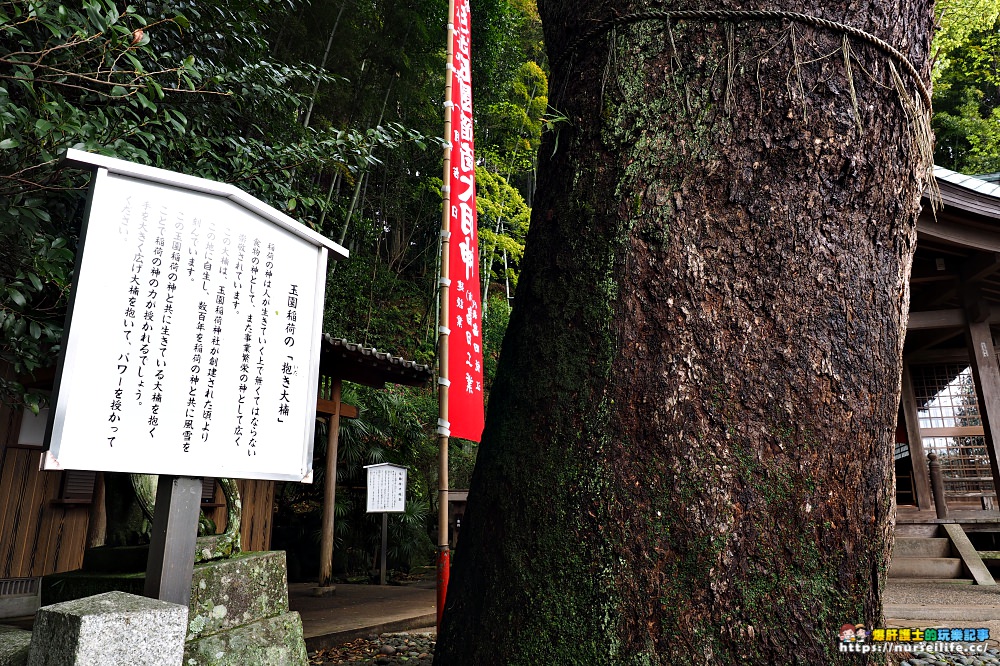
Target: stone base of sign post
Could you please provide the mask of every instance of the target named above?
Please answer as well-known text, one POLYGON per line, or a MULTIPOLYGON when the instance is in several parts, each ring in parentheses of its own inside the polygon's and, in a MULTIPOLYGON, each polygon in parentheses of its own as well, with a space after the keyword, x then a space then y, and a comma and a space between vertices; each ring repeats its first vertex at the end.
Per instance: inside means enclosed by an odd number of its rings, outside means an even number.
POLYGON ((108 593, 40 608, 36 615, 27 661, 27 666, 133 666, 140 664, 151 666, 180 666, 183 655, 188 609, 180 605, 121 592, 108 593))
POLYGON ((187 642, 184 654, 184 666, 283 666, 288 665, 305 666, 308 662, 301 621, 298 612, 288 612, 283 614, 213 634, 200 639, 187 642))
MULTIPOLYGON (((289 611, 285 553, 280 551, 242 553, 230 558, 194 565, 184 660, 184 666, 305 666, 308 662, 300 618, 297 613, 289 611)), ((119 573, 77 571, 44 577, 41 591, 43 604, 113 589, 142 592, 145 576, 143 572, 119 573)), ((106 557, 100 560, 111 563, 114 558, 106 557)))
POLYGON ((27 661, 29 645, 31 640, 31 632, 13 627, 0 626, 0 666, 24 666, 27 661))

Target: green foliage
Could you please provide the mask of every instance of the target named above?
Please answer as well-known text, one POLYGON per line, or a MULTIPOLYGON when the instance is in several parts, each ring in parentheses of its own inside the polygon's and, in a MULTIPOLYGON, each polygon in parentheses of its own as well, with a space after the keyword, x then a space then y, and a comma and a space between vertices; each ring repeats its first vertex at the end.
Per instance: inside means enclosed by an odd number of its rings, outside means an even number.
POLYGON ((483 325, 484 371, 484 383, 488 391, 492 386, 496 372, 503 340, 510 319, 511 307, 505 297, 493 295, 489 300, 483 325))
POLYGON ((522 174, 533 169, 535 155, 541 142, 542 131, 548 104, 548 79, 537 63, 529 61, 524 63, 508 83, 505 98, 489 104, 480 112, 477 133, 479 155, 492 170, 509 175, 522 174))
MULTIPOLYGON (((278 10, 263 0, 222 5, 172 4, 168 8, 147 3, 145 16, 132 5, 122 9, 109 0, 88 0, 80 8, 54 2, 0 1, 0 199, 6 203, 0 212, 0 360, 8 362, 19 379, 52 364, 60 345, 87 180, 86 174, 58 168, 59 155, 72 147, 234 183, 313 225, 337 205, 322 195, 322 172, 351 175, 378 163, 374 150, 426 145, 422 134, 393 121, 363 130, 330 128, 308 131, 295 119, 312 81, 339 82, 339 78, 298 63, 273 59, 265 28, 278 10), (308 170, 309 180, 292 176, 308 170)), ((0 380, 0 400, 37 409, 41 396, 25 389, 22 381, 0 380)))
POLYGON ((509 4, 516 13, 518 20, 517 33, 520 39, 520 47, 521 57, 530 62, 540 63, 544 69, 548 69, 547 55, 545 48, 541 20, 535 0, 510 0, 509 4))
MULTIPOLYGON (((150 22, 130 6, 121 11, 108 0, 90 0, 77 7, 48 2, 0 1, 0 146, 0 239, 0 357, 20 376, 50 364, 59 347, 83 199, 78 188, 85 183, 65 176, 56 168, 59 155, 66 147, 98 148, 135 160, 143 155, 141 146, 153 139, 155 130, 173 136, 184 120, 158 108, 161 101, 174 91, 195 88, 190 63, 182 62, 171 68, 159 64, 150 46, 150 33, 177 30, 184 18, 177 16, 150 22)), ((5 402, 22 403, 36 411, 41 397, 28 391, 18 381, 0 380, 0 396, 5 402)))
POLYGON ((937 138, 935 163, 960 171, 978 173, 1000 170, 1000 52, 1000 38, 997 34, 998 21, 993 11, 993 22, 983 27, 981 14, 961 25, 963 41, 957 42, 952 39, 955 29, 941 31, 949 48, 943 52, 945 64, 938 66, 934 95, 935 112, 933 118, 933 125, 937 138))
POLYGON ((974 102, 960 106, 955 114, 943 111, 935 114, 933 119, 937 142, 935 164, 960 172, 974 174, 980 174, 1000 171, 1000 109, 991 109, 986 117, 981 116, 974 102))
MULTIPOLYGON (((0 202, 0 365, 10 365, 14 379, 0 379, 0 401, 36 409, 44 398, 31 388, 33 373, 52 365, 58 353, 85 205, 88 175, 59 165, 60 154, 72 147, 234 184, 349 248, 351 259, 330 267, 324 330, 432 365, 436 344, 437 260, 441 214, 441 93, 444 89, 446 0, 308 3, 241 0, 226 3, 152 0, 131 5, 113 0, 86 0, 75 5, 51 0, 0 0, 0 202)), ((482 258, 487 285, 516 285, 528 222, 536 152, 542 132, 549 125, 545 55, 535 0, 473 0, 473 52, 482 258)), ((437 494, 436 393, 428 389, 380 392, 357 388, 351 399, 364 406, 363 419, 343 422, 341 483, 356 485, 361 464, 389 459, 410 466, 412 508, 393 525, 397 562, 421 558, 437 494)), ((352 557, 367 558, 372 534, 357 498, 344 491, 338 498, 338 537, 352 557)), ((488 387, 510 311, 505 299, 492 299, 484 326, 488 387)), ((308 493, 285 497, 287 523, 310 538, 320 496, 308 493)), ((469 442, 452 445, 456 480, 470 476, 477 448, 469 442)), ((312 491, 322 487, 321 464, 312 491)), ((320 433, 316 450, 322 453, 326 436, 320 433)))
MULTIPOLYGON (((382 390, 345 383, 342 400, 358 408, 358 419, 341 419, 338 449, 337 493, 335 511, 335 553, 339 572, 364 573, 374 566, 372 556, 380 542, 381 516, 365 514, 366 465, 390 462, 408 467, 407 503, 405 513, 389 515, 389 563, 391 567, 407 569, 428 563, 433 547, 427 534, 436 487, 436 439, 429 424, 436 423, 437 409, 433 396, 424 390, 390 386, 382 390)), ((317 423, 314 464, 315 476, 313 485, 284 484, 276 496, 277 523, 295 528, 290 534, 287 530, 279 537, 280 546, 293 551, 292 558, 308 561, 314 554, 320 541, 320 523, 327 451, 327 425, 317 423)))
POLYGON ((484 285, 488 279, 501 284, 509 280, 512 289, 516 287, 520 261, 522 257, 530 218, 530 211, 520 193, 499 176, 482 167, 476 167, 477 186, 477 212, 480 226, 479 235, 483 267, 484 285), (499 258, 505 251, 507 259, 507 268, 499 258))
POLYGON ((472 77, 476 92, 477 104, 488 105, 496 101, 497 90, 494 86, 510 80, 522 60, 519 31, 524 21, 524 15, 508 0, 470 0, 472 36, 472 77), (476 85, 480 82, 489 82, 495 85, 476 85))
POLYGON ((933 44, 934 64, 933 75, 936 83, 938 76, 951 65, 950 56, 954 50, 964 47, 970 40, 971 33, 984 31, 991 28, 1000 16, 1000 0, 938 0, 934 6, 939 28, 934 37, 933 44))
POLYGON ((995 0, 951 0, 938 4, 938 10, 942 29, 935 37, 934 45, 937 58, 934 69, 934 113, 931 123, 936 135, 935 163, 966 174, 1000 171, 1000 38, 997 31, 1000 26, 1000 3, 995 0))
MULTIPOLYGON (((427 534, 432 496, 432 484, 436 486, 436 478, 431 476, 436 455, 436 442, 425 425, 431 422, 431 414, 426 411, 428 404, 417 390, 400 387, 376 389, 359 386, 348 386, 344 394, 344 401, 359 407, 359 417, 344 424, 338 459, 338 485, 342 487, 365 487, 365 465, 389 462, 407 466, 409 470, 406 512, 389 516, 390 560, 395 567, 407 568, 427 564, 433 547, 427 534)), ((365 514, 365 494, 345 492, 338 497, 337 539, 347 562, 353 561, 355 570, 360 570, 369 560, 372 548, 380 542, 381 516, 365 514)), ((433 416, 436 423, 436 406, 433 416)))

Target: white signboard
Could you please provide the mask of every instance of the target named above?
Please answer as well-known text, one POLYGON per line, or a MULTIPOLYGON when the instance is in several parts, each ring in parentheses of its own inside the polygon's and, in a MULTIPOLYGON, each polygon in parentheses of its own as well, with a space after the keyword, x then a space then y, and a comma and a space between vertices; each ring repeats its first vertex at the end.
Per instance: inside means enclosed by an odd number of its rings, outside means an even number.
POLYGON ((96 166, 61 368, 56 385, 49 451, 43 460, 44 469, 75 469, 260 479, 310 480, 327 254, 329 249, 344 257, 345 250, 232 186, 70 150, 69 161, 96 166))
POLYGON ((407 480, 407 468, 389 463, 365 466, 367 473, 367 513, 405 512, 405 495, 407 480))

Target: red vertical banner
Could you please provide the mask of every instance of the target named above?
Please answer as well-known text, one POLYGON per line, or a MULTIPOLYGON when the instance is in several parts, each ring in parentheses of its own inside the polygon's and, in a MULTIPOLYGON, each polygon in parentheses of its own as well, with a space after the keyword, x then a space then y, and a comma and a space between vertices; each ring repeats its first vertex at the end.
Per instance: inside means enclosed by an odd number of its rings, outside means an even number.
POLYGON ((450 284, 449 321, 441 322, 451 330, 448 339, 449 416, 451 436, 479 442, 484 424, 481 300, 475 185, 475 169, 471 75, 470 22, 469 0, 455 0, 453 58, 449 74, 452 78, 452 94, 450 152, 449 197, 450 242, 449 246, 450 284))

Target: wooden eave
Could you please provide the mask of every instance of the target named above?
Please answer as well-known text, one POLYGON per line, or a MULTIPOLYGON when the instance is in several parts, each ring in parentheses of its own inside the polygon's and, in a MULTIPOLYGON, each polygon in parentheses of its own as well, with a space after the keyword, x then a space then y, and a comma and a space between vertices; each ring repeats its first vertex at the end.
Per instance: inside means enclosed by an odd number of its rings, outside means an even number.
POLYGON ((433 375, 432 369, 428 366, 354 343, 349 342, 345 339, 324 335, 321 348, 320 371, 321 375, 374 387, 382 387, 388 383, 412 386, 422 386, 429 382, 433 375))
POLYGON ((939 167, 935 167, 934 174, 946 209, 956 209, 962 213, 964 217, 979 216, 991 220, 1000 219, 1000 186, 969 176, 955 172, 939 167))
POLYGON ((977 289, 981 297, 999 312, 1000 296, 1000 186, 936 166, 935 175, 943 205, 935 214, 926 197, 917 225, 918 241, 910 276, 911 309, 905 349, 908 355, 963 345, 965 326, 965 294, 971 288, 977 289))

